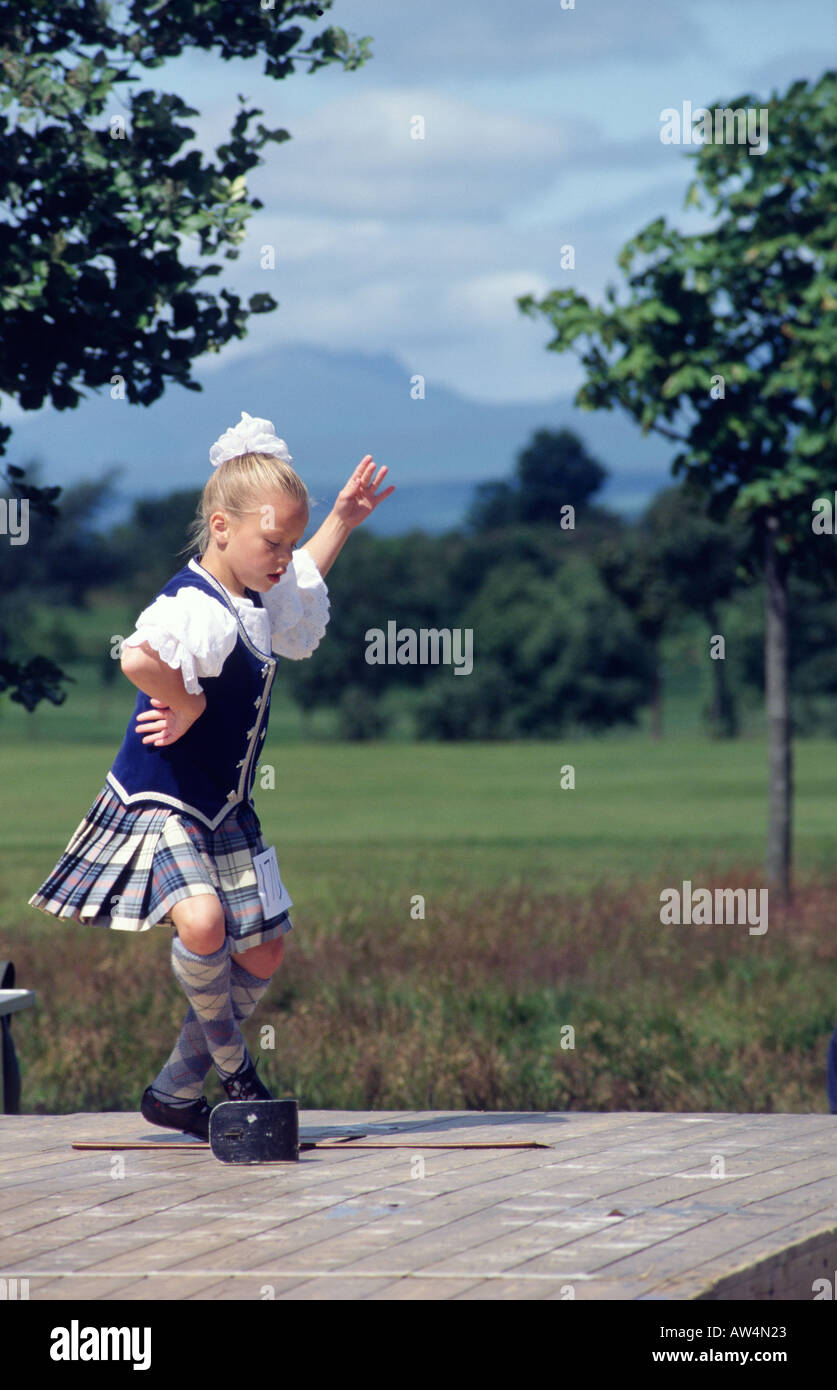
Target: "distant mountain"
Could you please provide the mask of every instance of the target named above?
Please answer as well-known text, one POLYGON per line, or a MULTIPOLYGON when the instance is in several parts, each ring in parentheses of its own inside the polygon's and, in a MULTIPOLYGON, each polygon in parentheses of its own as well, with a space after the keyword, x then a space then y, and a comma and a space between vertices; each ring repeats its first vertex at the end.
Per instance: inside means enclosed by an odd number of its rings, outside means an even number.
POLYGON ((411 399, 411 370, 390 357, 283 344, 269 356, 260 353, 195 373, 204 391, 191 393, 174 384, 153 407, 131 406, 106 394, 90 397, 76 410, 57 412, 50 407, 13 419, 0 408, 0 418, 14 426, 3 463, 42 462, 42 481, 66 485, 120 464, 118 513, 122 515, 132 498, 202 485, 209 471, 208 447, 243 411, 271 419, 317 503, 311 519, 320 519, 355 465, 367 452, 387 468, 397 490, 368 524, 382 534, 400 534, 414 527, 436 532, 458 525, 479 481, 512 476, 516 456, 538 428, 573 428, 611 476, 598 501, 626 515, 633 515, 661 488, 670 484, 671 445, 653 436, 644 437, 632 422, 614 412, 585 412, 574 407, 569 396, 534 405, 472 402, 440 383, 426 382, 424 400, 411 399))
MULTIPOLYGON (((432 483, 397 485, 397 491, 375 512, 366 525, 381 535, 400 535, 413 527, 432 534, 457 528, 461 524, 474 496, 476 483, 455 481, 442 484, 432 483)), ((595 498, 596 504, 627 517, 635 517, 659 490, 659 480, 651 480, 645 475, 633 476, 619 474, 595 498)))

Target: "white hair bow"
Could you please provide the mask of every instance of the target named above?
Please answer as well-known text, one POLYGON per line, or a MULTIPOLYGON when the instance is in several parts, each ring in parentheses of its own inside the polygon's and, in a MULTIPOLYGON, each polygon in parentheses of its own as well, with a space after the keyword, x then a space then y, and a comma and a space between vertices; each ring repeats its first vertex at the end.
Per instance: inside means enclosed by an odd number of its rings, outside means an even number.
POLYGON ((248 452, 254 452, 272 454, 290 463, 292 459, 285 442, 276 436, 273 423, 266 419, 251 416, 242 410, 241 420, 237 425, 226 430, 210 448, 209 455, 212 467, 217 467, 226 460, 248 452))

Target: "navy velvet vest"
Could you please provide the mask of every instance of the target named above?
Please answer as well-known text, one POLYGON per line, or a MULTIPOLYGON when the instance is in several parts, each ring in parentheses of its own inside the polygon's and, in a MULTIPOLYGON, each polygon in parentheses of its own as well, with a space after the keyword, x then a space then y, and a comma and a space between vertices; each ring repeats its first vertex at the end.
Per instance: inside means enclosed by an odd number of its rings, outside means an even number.
MULTIPOLYGON (((260 651, 250 640, 237 611, 222 585, 193 559, 160 590, 161 595, 174 595, 184 587, 197 587, 230 609, 238 625, 238 640, 217 677, 200 677, 206 700, 206 709, 185 734, 170 746, 158 747, 141 742, 144 735, 135 731, 137 714, 152 708, 150 698, 140 690, 121 746, 106 779, 126 807, 148 802, 164 804, 197 818, 214 830, 234 806, 250 799, 258 760, 268 725, 271 686, 276 672, 277 659, 260 651)), ((246 591, 257 607, 263 606, 259 593, 246 591)))

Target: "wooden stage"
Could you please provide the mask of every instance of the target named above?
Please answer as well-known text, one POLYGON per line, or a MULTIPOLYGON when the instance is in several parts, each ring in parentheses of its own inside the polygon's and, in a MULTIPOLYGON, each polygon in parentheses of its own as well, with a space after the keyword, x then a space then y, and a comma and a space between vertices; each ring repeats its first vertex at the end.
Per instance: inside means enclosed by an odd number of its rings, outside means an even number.
POLYGON ((208 1150, 146 1123, 137 1113, 0 1116, 0 1280, 27 1279, 29 1300, 371 1299, 392 1300, 577 1300, 813 1299, 813 1280, 837 1280, 837 1116, 819 1114, 379 1112, 300 1111, 300 1130, 350 1126, 365 1131, 365 1140, 341 1141, 339 1131, 291 1164, 223 1165, 208 1150), (72 1140, 174 1140, 176 1149, 73 1150, 72 1140), (537 1147, 460 1147, 512 1143, 537 1147))

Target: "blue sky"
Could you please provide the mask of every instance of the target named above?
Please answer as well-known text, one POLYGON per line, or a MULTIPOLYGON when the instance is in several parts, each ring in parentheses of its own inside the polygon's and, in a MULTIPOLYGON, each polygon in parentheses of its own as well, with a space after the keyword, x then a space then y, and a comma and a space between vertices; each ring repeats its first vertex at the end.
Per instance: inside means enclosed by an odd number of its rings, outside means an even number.
MULTIPOLYGON (((514 297, 571 283, 597 301, 609 280, 617 282, 616 255, 625 241, 658 214, 694 230, 701 216, 682 210, 691 167, 684 149, 660 141, 660 112, 685 101, 710 107, 751 92, 757 104, 801 77, 815 80, 834 61, 837 13, 833 0, 643 0, 576 0, 574 9, 561 9, 560 0, 455 0, 421 0, 337 0, 322 19, 306 26, 312 35, 330 22, 372 40, 373 57, 359 72, 299 70, 280 83, 263 76, 261 59, 225 63, 214 55, 190 54, 143 74, 137 85, 176 91, 202 113, 189 121, 207 152, 227 136, 240 93, 263 109, 265 124, 289 129, 290 141, 265 147, 265 163, 249 175, 249 189, 265 203, 252 220, 240 253, 206 289, 228 286, 245 296, 268 289, 281 304, 277 313, 251 318, 248 337, 197 363, 194 372, 207 384, 233 362, 296 345, 393 358, 405 368, 477 402, 536 404, 575 391, 583 379, 573 355, 546 352, 550 326, 520 314, 514 297), (567 242, 576 246, 576 271, 559 268, 559 248, 567 242), (260 247, 276 246, 276 269, 260 268, 260 247), (425 139, 410 140, 410 121, 417 114, 425 121, 425 139)), ((21 413, 6 399, 1 413, 13 425, 21 413)), ((138 431, 154 412, 135 408, 138 431)), ((270 416, 269 402, 241 407, 270 416)))
POLYGON ((685 100, 708 106, 750 92, 761 100, 800 77, 817 79, 837 54, 837 8, 831 0, 702 0, 577 0, 573 10, 561 10, 558 0, 531 0, 519 7, 502 0, 424 0, 419 6, 390 0, 338 0, 311 32, 329 22, 372 39, 373 58, 357 72, 303 70, 278 83, 261 76, 258 63, 190 57, 177 61, 178 90, 204 113, 199 132, 213 143, 224 136, 239 90, 264 108, 266 124, 287 127, 293 139, 269 150, 267 164, 250 174, 250 187, 266 204, 253 223, 234 274, 249 291, 272 284, 283 308, 255 324, 247 340, 226 351, 245 355, 279 340, 395 354, 406 366, 478 400, 536 401, 576 388, 581 379, 573 357, 544 352, 549 327, 520 315, 513 299, 523 292, 542 294, 562 281, 557 249, 567 241, 576 245, 578 289, 600 298, 622 244, 655 215, 696 227, 697 215, 682 212, 690 165, 684 149, 660 142, 660 112, 685 100), (265 241, 277 246, 277 270, 260 270, 257 250, 265 241), (417 113, 425 120, 425 140, 409 139, 409 121, 417 113))

